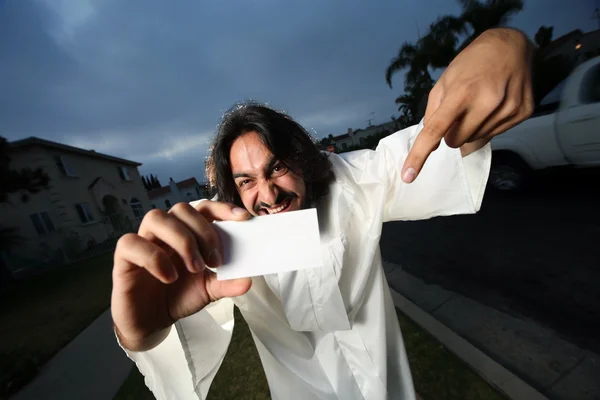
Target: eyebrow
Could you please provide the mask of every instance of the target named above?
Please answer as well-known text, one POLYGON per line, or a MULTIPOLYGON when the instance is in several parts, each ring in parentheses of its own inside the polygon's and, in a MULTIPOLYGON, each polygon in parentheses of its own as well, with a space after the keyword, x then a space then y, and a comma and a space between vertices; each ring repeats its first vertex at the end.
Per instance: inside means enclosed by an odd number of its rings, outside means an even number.
MULTIPOLYGON (((271 170, 279 161, 278 159, 273 156, 271 156, 271 157, 267 163, 265 169, 264 168, 265 174, 271 171, 271 170)), ((246 172, 242 172, 240 173, 236 173, 232 174, 233 179, 234 179, 245 177, 252 177, 253 175, 246 172)))

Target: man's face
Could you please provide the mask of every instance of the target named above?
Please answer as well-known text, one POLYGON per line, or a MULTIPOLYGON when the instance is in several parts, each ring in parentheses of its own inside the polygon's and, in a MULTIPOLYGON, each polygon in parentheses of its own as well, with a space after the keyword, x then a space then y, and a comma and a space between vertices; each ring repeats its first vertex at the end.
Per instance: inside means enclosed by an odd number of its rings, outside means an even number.
POLYGON ((232 145, 230 152, 230 163, 236 187, 246 209, 254 215, 265 215, 302 209, 306 194, 306 189, 303 179, 278 160, 274 156, 262 142, 256 132, 249 132, 236 139, 232 145))

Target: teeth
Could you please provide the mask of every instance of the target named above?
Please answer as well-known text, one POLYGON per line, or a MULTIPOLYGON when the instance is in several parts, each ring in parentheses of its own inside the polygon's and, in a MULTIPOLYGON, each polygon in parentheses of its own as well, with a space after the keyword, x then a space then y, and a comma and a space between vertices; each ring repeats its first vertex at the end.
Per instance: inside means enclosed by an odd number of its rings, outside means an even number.
POLYGON ((285 203, 279 207, 275 209, 271 210, 272 209, 267 209, 267 212, 270 214, 275 214, 281 212, 287 206, 288 202, 285 203))

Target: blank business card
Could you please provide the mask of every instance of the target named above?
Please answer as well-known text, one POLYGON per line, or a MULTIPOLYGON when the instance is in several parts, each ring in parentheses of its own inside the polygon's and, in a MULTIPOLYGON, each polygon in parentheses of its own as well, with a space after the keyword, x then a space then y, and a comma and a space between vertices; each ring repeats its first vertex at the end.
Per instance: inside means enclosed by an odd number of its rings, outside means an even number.
POLYGON ((218 280, 224 280, 286 272, 323 266, 321 252, 318 222, 316 208, 256 217, 246 221, 220 221, 214 222, 215 228, 219 235, 223 246, 224 256, 223 265, 216 269, 218 280))

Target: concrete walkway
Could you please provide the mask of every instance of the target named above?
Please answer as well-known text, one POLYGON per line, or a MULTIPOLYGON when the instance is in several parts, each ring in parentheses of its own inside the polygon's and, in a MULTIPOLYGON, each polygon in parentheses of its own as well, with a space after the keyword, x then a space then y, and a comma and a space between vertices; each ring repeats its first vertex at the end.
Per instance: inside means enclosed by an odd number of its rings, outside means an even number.
POLYGON ((600 382, 598 372, 600 368, 600 358, 597 354, 581 349, 559 337, 555 332, 532 321, 512 316, 435 285, 430 285, 404 271, 400 265, 384 262, 384 268, 391 288, 401 296, 395 296, 396 305, 414 319, 473 367, 486 379, 505 394, 514 399, 525 399, 540 398, 538 392, 551 399, 570 400, 600 400, 600 382), (456 338, 457 334, 469 343, 462 343, 456 338))
POLYGON ((109 309, 95 321, 45 365, 35 379, 25 387, 12 398, 16 400, 39 400, 50 399, 73 400, 109 400, 113 398, 128 375, 133 364, 119 347, 113 334, 111 314, 109 309))

